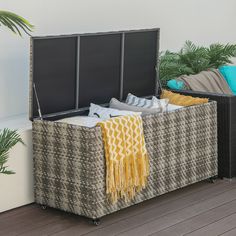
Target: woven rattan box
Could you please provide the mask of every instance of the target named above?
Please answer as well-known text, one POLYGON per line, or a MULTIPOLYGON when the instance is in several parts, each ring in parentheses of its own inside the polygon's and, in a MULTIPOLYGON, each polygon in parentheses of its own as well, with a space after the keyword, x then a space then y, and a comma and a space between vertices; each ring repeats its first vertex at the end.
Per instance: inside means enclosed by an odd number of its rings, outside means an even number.
POLYGON ((225 177, 226 178, 236 178, 236 147, 235 143, 236 135, 236 96, 232 95, 219 94, 204 92, 182 90, 177 92, 179 93, 196 97, 208 98, 217 102, 218 138, 218 176, 221 178, 225 177))
POLYGON ((103 141, 100 127, 90 128, 72 125, 55 121, 63 117, 68 117, 86 113, 89 103, 106 104, 113 97, 123 100, 129 92, 142 96, 158 95, 158 77, 156 71, 157 65, 159 38, 159 29, 152 29, 148 30, 127 31, 93 34, 45 37, 32 38, 31 69, 30 117, 33 122, 33 140, 35 191, 35 201, 40 204, 56 208, 95 219, 151 198, 217 175, 217 102, 210 102, 205 104, 187 107, 172 112, 160 113, 143 116, 144 135, 150 162, 150 174, 146 188, 136 195, 132 201, 128 202, 120 199, 115 205, 110 202, 106 193, 106 173, 103 141))

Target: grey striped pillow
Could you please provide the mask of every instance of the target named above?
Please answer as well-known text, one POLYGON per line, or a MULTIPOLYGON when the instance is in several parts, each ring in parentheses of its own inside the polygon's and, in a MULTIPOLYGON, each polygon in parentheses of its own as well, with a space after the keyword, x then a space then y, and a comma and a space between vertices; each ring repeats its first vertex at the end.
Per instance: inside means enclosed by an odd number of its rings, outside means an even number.
POLYGON ((130 93, 127 95, 126 102, 129 106, 130 105, 146 108, 153 108, 155 105, 152 100, 144 98, 141 98, 134 95, 130 93))

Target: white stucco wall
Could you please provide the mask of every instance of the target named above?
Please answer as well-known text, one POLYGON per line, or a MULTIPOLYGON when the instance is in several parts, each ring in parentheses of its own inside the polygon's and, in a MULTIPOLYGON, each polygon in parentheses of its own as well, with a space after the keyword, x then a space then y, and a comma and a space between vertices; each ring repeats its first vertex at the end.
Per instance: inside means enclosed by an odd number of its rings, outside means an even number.
POLYGON ((8 175, 0 174, 0 186, 1 190, 0 199, 1 199, 0 204, 0 213, 14 208, 34 202, 34 195, 33 186, 34 182, 33 175, 33 169, 32 146, 32 133, 30 128, 24 125, 24 129, 20 128, 19 133, 24 141, 25 145, 20 144, 20 143, 15 146, 10 152, 9 156, 9 160, 7 164, 9 166, 9 170, 13 170, 16 174, 8 175))
MULTIPOLYGON (((231 43, 236 43, 236 30, 234 29, 236 18, 235 10, 236 4, 236 0, 178 0, 100 0, 42 0, 38 1, 32 0, 0 0, 0 9, 10 10, 25 17, 33 23, 36 27, 33 35, 40 35, 91 32, 117 30, 146 28, 157 27, 161 27, 161 50, 168 49, 175 50, 180 48, 187 39, 191 40, 198 44, 207 45, 212 42, 231 43)), ((0 118, 26 113, 28 109, 29 50, 29 39, 26 35, 22 39, 15 36, 10 32, 1 27, 0 30, 0 118)))

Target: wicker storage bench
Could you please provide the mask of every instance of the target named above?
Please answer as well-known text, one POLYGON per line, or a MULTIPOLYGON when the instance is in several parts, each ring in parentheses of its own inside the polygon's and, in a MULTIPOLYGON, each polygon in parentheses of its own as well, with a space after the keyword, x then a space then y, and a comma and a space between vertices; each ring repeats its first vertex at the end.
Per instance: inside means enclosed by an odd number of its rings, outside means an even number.
POLYGON ((54 122, 46 121, 33 121, 33 142, 34 162, 35 184, 35 201, 40 204, 46 205, 95 219, 121 209, 154 197, 194 183, 217 175, 217 131, 216 102, 209 102, 211 103, 186 108, 173 112, 144 116, 143 121, 146 144, 150 160, 150 173, 147 188, 138 194, 132 202, 125 203, 122 199, 116 204, 111 204, 107 197, 105 189, 105 161, 101 131, 99 127, 89 128, 54 122))
POLYGON ((129 92, 144 97, 158 96, 158 68, 157 63, 159 44, 159 29, 150 29, 148 30, 124 31, 92 34, 40 37, 32 37, 31 52, 30 106, 30 118, 33 122, 33 143, 35 190, 35 202, 41 204, 95 219, 118 210, 168 192, 217 175, 217 131, 216 102, 210 102, 202 105, 187 107, 172 112, 143 116, 144 134, 150 162, 150 174, 146 188, 136 195, 130 203, 120 199, 117 204, 111 204, 106 194, 106 172, 103 142, 100 127, 89 128, 62 123, 55 121, 61 118, 79 115, 86 113, 91 102, 105 106, 113 96, 123 102, 129 92))
POLYGON ((181 93, 181 94, 194 96, 201 97, 205 97, 215 101, 217 101, 217 107, 218 129, 218 173, 219 177, 223 177, 230 178, 236 177, 236 96, 231 95, 227 95, 208 93, 204 92, 186 91, 175 91, 181 93))

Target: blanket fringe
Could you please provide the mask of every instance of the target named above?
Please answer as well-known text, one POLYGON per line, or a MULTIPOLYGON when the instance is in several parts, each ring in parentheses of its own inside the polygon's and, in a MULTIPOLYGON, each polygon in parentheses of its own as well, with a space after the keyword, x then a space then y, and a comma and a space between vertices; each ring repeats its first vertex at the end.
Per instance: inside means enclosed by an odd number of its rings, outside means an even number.
POLYGON ((145 188, 147 184, 147 180, 149 173, 149 162, 145 144, 141 117, 137 116, 126 116, 124 117, 118 117, 99 123, 102 129, 105 150, 106 162, 106 192, 109 196, 112 203, 116 203, 120 198, 124 198, 126 202, 133 199, 138 192, 145 188), (128 134, 131 143, 126 145, 125 139, 128 134), (124 122, 120 122, 124 119, 128 119, 124 122), (133 146, 135 141, 135 149, 133 146), (124 140, 121 142, 122 138, 124 140), (136 126, 136 129, 133 127, 136 126))

